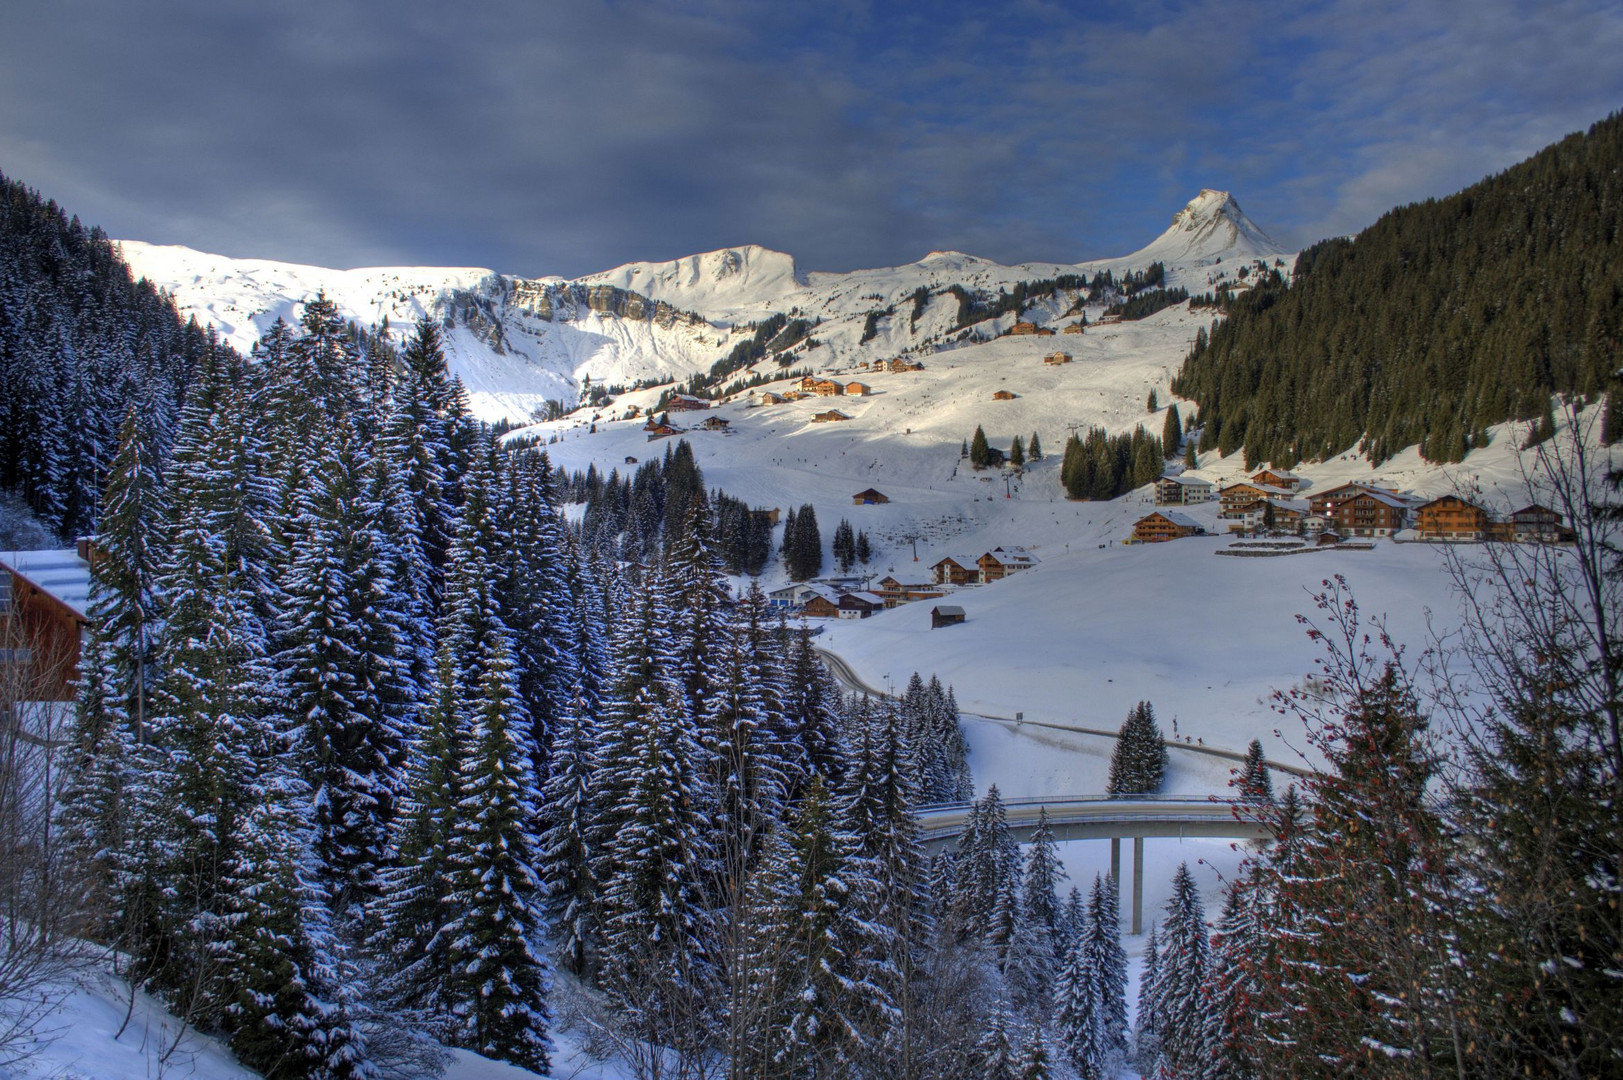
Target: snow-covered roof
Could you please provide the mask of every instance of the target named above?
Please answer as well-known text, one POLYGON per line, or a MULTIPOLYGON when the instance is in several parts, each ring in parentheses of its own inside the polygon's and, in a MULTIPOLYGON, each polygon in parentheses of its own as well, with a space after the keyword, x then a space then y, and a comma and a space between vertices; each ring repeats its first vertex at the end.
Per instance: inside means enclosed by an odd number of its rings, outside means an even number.
POLYGON ((956 605, 937 605, 931 610, 935 613, 946 616, 961 616, 965 614, 963 607, 956 605))
POLYGON ((1269 496, 1282 496, 1287 498, 1294 494, 1291 490, 1275 486, 1247 480, 1222 488, 1223 493, 1227 493, 1238 488, 1246 488, 1261 492, 1269 496))
POLYGON ((843 594, 842 599, 855 599, 868 603, 872 605, 883 606, 885 602, 884 598, 872 592, 866 591, 861 591, 843 594))
POLYGON ((1191 517, 1174 511, 1159 510, 1150 516, 1158 516, 1182 528, 1203 529, 1201 525, 1191 517))
POLYGON ((1190 486, 1204 486, 1208 487, 1212 486, 1212 481, 1200 477, 1185 475, 1178 475, 1180 476, 1164 478, 1174 480, 1181 485, 1190 486))
POLYGON ((74 548, 0 552, 0 566, 14 574, 65 605, 81 618, 87 618, 90 587, 90 567, 74 548))

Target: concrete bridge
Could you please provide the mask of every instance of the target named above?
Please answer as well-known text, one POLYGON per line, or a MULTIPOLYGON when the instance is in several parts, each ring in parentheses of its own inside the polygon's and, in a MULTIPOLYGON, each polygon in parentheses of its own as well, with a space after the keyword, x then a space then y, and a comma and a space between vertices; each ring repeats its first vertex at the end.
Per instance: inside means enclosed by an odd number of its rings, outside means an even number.
MULTIPOLYGON (((1196 837, 1256 840, 1272 838, 1267 825, 1235 811, 1231 804, 1203 797, 1183 798, 1155 796, 1127 797, 1094 796, 1015 799, 1004 802, 1010 832, 1018 843, 1030 843, 1044 809, 1056 841, 1107 839, 1111 840, 1111 873, 1126 895, 1121 869, 1121 841, 1127 837, 1133 840, 1133 867, 1131 897, 1131 933, 1142 933, 1144 844, 1146 838, 1196 837)), ((927 852, 934 853, 950 848, 961 834, 971 809, 970 803, 924 806, 918 812, 921 839, 927 852)))

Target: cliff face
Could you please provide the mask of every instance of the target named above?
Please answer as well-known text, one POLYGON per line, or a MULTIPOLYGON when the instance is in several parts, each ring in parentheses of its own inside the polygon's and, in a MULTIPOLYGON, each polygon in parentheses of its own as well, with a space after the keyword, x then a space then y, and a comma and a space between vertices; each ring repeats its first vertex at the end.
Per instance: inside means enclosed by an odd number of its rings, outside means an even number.
POLYGON ((639 293, 611 285, 515 279, 504 279, 509 291, 508 303, 524 314, 543 321, 568 321, 584 310, 625 319, 652 322, 663 329, 670 329, 680 320, 697 326, 706 321, 696 313, 680 311, 664 301, 655 301, 639 293))

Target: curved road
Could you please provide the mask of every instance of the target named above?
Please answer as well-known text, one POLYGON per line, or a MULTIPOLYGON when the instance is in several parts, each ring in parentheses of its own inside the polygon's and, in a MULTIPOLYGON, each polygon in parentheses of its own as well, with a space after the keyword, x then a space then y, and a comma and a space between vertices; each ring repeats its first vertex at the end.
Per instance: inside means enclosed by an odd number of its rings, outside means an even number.
MULTIPOLYGON (((1116 739, 1119 732, 1076 725, 982 714, 960 710, 962 714, 1010 726, 1030 726, 1116 739)), ((842 658, 828 650, 818 647, 817 651, 837 681, 851 690, 874 697, 889 698, 895 697, 865 684, 842 658)), ((1169 749, 1198 754, 1239 762, 1246 760, 1243 752, 1221 748, 1190 744, 1172 740, 1163 740, 1169 749)), ((1273 761, 1266 761, 1268 768, 1297 776, 1310 775, 1312 770, 1273 761)))

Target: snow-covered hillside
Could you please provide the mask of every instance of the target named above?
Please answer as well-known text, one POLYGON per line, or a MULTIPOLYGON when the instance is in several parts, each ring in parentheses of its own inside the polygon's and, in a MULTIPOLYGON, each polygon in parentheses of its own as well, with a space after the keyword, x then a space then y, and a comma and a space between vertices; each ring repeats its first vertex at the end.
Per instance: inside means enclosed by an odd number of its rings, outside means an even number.
MULTIPOLYGON (((762 321, 775 316, 807 320, 807 331, 798 342, 762 362, 815 370, 835 369, 904 353, 923 355, 1008 328, 1012 314, 970 330, 959 325, 955 286, 988 301, 1022 283, 1111 272, 1119 277, 1159 261, 1166 267, 1166 284, 1198 293, 1281 254, 1224 193, 1204 191, 1175 216, 1171 229, 1129 256, 1070 264, 1034 263, 1005 266, 958 252, 935 252, 910 265, 838 273, 801 273, 790 255, 747 244, 661 263, 633 263, 571 281, 556 277, 521 278, 477 268, 385 267, 341 270, 205 254, 181 247, 123 241, 120 250, 135 272, 173 295, 182 312, 212 326, 244 353, 276 319, 296 320, 306 299, 324 291, 347 317, 371 328, 387 324, 401 334, 424 315, 444 321, 450 369, 465 382, 475 413, 486 419, 528 420, 547 399, 576 404, 588 384, 615 387, 672 382, 708 372, 762 321)), ((1037 300, 1022 318, 1051 325, 1079 313, 1077 289, 1037 300)))

